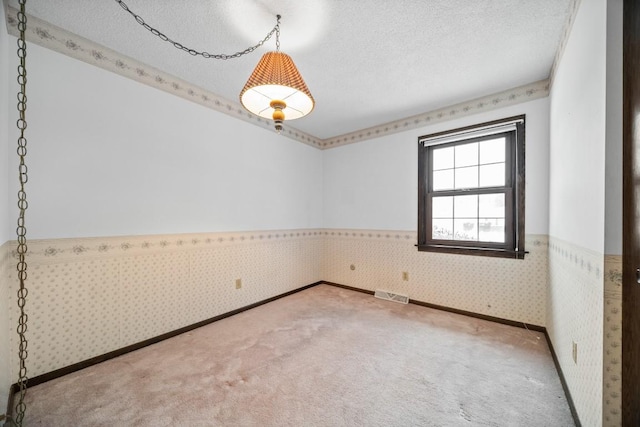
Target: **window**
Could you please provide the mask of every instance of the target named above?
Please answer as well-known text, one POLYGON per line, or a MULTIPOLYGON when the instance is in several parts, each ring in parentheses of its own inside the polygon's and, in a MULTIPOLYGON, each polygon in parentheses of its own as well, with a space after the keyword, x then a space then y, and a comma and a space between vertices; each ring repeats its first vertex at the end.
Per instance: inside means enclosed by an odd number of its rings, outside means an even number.
POLYGON ((419 157, 418 172, 419 176, 418 229, 418 250, 524 259, 524 192, 525 188, 524 127, 525 115, 420 137, 418 141, 419 157))

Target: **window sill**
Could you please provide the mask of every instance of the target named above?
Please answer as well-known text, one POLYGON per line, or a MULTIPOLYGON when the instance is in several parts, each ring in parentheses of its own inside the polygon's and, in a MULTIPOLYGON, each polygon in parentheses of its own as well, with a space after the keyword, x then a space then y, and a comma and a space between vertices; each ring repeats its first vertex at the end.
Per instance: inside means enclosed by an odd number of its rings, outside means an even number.
POLYGON ((430 245, 416 245, 419 251, 444 253, 464 255, 468 255, 516 259, 524 259, 526 251, 514 251, 501 249, 489 248, 459 247, 461 246, 430 245))

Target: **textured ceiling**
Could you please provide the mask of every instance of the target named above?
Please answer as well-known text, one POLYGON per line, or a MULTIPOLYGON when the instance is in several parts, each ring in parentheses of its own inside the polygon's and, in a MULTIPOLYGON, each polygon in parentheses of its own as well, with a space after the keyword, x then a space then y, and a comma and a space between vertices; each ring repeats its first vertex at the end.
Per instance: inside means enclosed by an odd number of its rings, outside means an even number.
MULTIPOLYGON (((571 10, 571 0, 366 0, 192 0, 185 2, 162 0, 125 0, 129 7, 168 36, 192 48, 213 53, 233 53, 256 43, 274 27, 276 14, 281 14, 281 50, 291 55, 316 100, 315 110, 307 117, 287 123, 322 140, 410 116, 548 78, 571 10)), ((255 52, 239 59, 223 61, 193 57, 160 40, 144 29, 113 0, 28 0, 26 9, 29 14, 180 78, 235 102, 239 93, 262 53, 276 48, 274 39, 255 52)), ((8 0, 16 8, 16 0, 8 0)))

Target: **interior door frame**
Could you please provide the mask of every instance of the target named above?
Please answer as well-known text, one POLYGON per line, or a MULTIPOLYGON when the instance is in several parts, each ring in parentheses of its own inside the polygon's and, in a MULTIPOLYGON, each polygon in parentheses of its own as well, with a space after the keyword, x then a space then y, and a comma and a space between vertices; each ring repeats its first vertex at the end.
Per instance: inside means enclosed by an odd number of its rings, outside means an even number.
POLYGON ((640 426, 640 276, 638 272, 640 267, 640 2, 636 0, 624 0, 623 41, 623 270, 622 305, 622 426, 640 426))

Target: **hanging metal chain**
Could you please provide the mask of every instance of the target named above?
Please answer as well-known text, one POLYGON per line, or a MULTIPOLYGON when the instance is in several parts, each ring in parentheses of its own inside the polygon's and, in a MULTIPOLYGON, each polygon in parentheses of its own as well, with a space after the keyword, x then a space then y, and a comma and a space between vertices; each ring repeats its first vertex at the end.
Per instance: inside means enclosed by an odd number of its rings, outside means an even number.
POLYGON ((277 24, 275 28, 276 32, 276 51, 279 52, 280 52, 280 30, 279 26, 281 15, 277 15, 277 24))
POLYGON ((18 47, 17 52, 19 58, 18 75, 17 80, 21 89, 17 96, 18 101, 17 106, 19 117, 17 124, 19 133, 17 153, 19 157, 19 183, 18 200, 19 216, 17 222, 17 248, 18 260, 17 267, 19 283, 19 288, 17 293, 19 313, 17 332, 19 337, 19 359, 20 365, 18 378, 19 394, 18 401, 15 407, 14 423, 21 427, 26 409, 25 399, 28 381, 26 363, 28 342, 26 338, 28 316, 25 312, 25 308, 28 291, 25 285, 27 277, 27 266, 26 257, 27 249, 25 219, 25 212, 28 206, 25 189, 25 185, 28 181, 27 168, 25 161, 27 150, 27 141, 25 135, 25 131, 27 127, 26 116, 27 101, 26 92, 27 77, 26 64, 26 57, 27 53, 25 35, 27 20, 25 9, 26 0, 19 0, 20 10, 17 15, 18 21, 18 28, 20 33, 17 43, 18 47))
POLYGON ((200 51, 187 47, 180 43, 173 40, 155 28, 146 23, 144 19, 129 9, 129 8, 125 2, 121 0, 115 0, 123 9, 133 16, 138 23, 153 34, 162 40, 171 44, 175 47, 188 53, 193 56, 201 56, 208 59, 218 59, 225 60, 237 58, 252 52, 261 46, 272 37, 275 32, 279 33, 280 15, 277 15, 277 22, 275 27, 260 41, 256 45, 249 47, 242 51, 231 54, 211 54, 205 51, 200 51))

